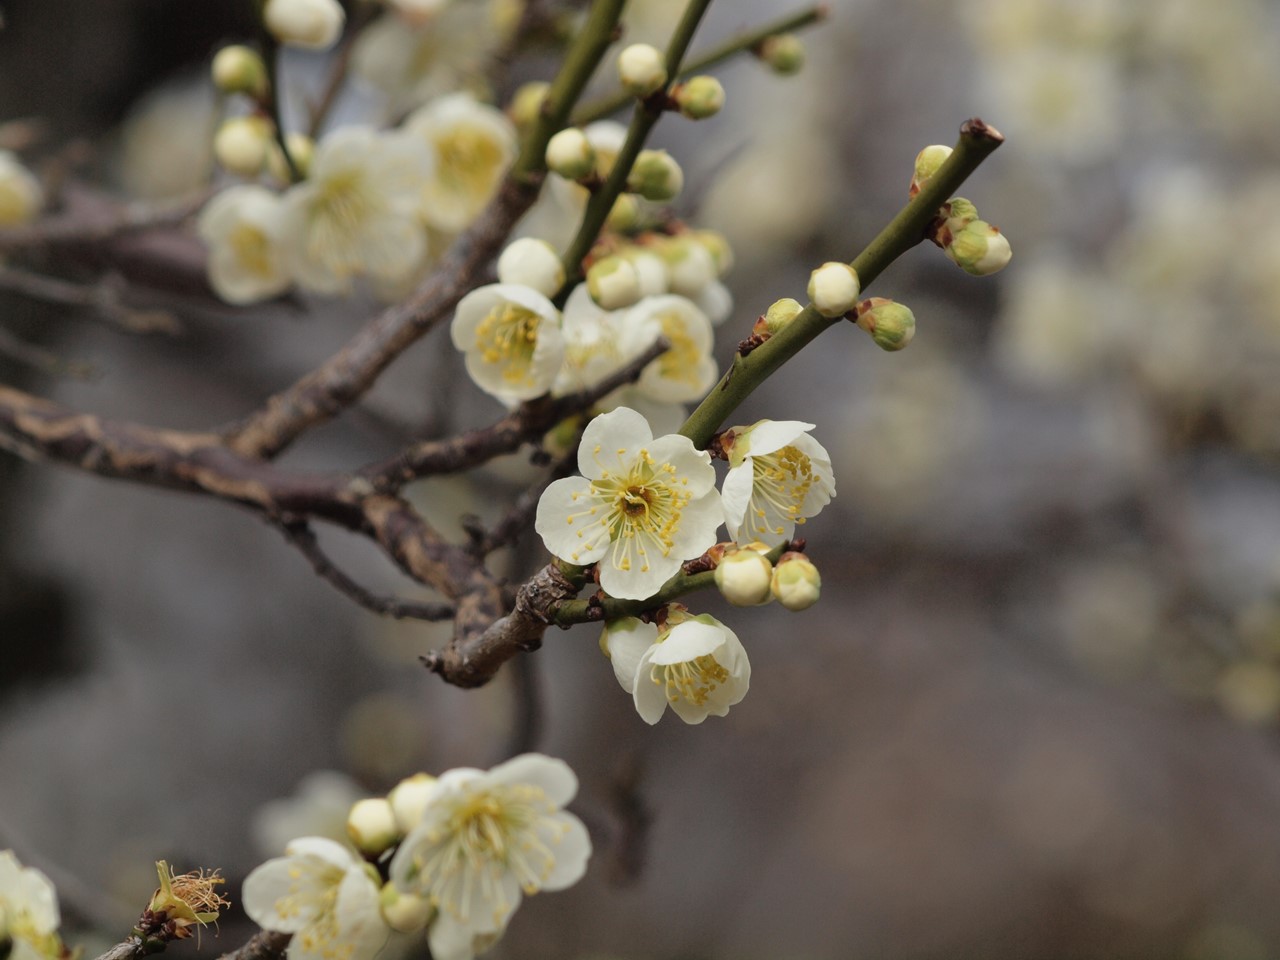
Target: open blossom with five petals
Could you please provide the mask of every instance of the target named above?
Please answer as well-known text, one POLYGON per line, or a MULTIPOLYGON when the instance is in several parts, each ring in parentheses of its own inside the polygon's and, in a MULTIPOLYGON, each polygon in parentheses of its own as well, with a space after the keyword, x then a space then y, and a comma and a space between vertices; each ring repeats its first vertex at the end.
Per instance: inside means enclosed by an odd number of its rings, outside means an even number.
POLYGON ((57 933, 60 915, 55 889, 47 877, 36 869, 22 866, 11 850, 0 851, 0 951, 10 960, 52 960, 63 955, 64 950, 57 933))
POLYGON ((318 144, 308 179, 286 192, 285 242, 296 281, 307 290, 325 294, 345 292, 357 276, 367 275, 378 281, 394 283, 419 267, 428 238, 417 216, 421 191, 432 170, 434 161, 422 140, 403 133, 381 133, 361 126, 336 130, 318 144))
POLYGON ((804 422, 763 420, 750 427, 735 428, 725 434, 722 442, 728 454, 731 468, 721 489, 727 529, 735 540, 759 540, 772 546, 790 540, 797 525, 818 514, 835 495, 834 476, 828 452, 807 433, 815 426, 804 422))
POLYGON ((670 348, 646 367, 636 385, 639 390, 653 399, 665 402, 686 402, 700 399, 716 381, 719 370, 711 354, 714 337, 710 320, 700 308, 685 297, 669 294, 641 299, 627 313, 623 325, 626 332, 622 346, 627 356, 634 356, 650 345, 660 332, 671 344, 670 348))
POLYGON ((709 456, 680 434, 654 438, 646 418, 630 408, 621 407, 593 419, 584 431, 578 457, 581 477, 563 478, 550 485, 539 500, 535 526, 551 553, 571 563, 585 565, 599 561, 599 580, 605 592, 617 598, 644 599, 655 593, 688 560, 699 556, 716 542, 716 531, 721 522, 721 509, 709 456))
POLYGON ((260 301, 283 293, 293 282, 286 266, 282 239, 284 224, 284 207, 280 197, 259 186, 241 185, 224 190, 210 201, 201 213, 198 225, 200 236, 209 248, 208 276, 214 291, 226 302, 239 305, 260 301))
POLYGON ((421 820, 400 845, 390 863, 390 878, 398 889, 430 900, 437 912, 427 934, 435 960, 466 960, 498 938, 524 895, 565 889, 583 877, 592 846, 582 821, 562 809, 577 794, 577 778, 565 763, 539 754, 524 754, 486 771, 463 768, 448 771, 437 780, 421 820))
POLYGON ((243 906, 249 917, 266 930, 294 934, 288 948, 288 960, 371 960, 383 946, 389 933, 379 909, 380 885, 363 862, 352 850, 334 841, 316 836, 293 840, 286 849, 285 856, 267 861, 252 871, 243 883, 243 906))
POLYGON ((467 372, 481 389, 504 402, 513 403, 542 395, 550 389, 564 360, 565 344, 560 330, 561 318, 558 310, 544 295, 524 285, 498 283, 477 288, 459 302, 450 328, 454 346, 464 353, 467 372))
POLYGON ((633 696, 637 711, 648 724, 657 724, 668 706, 687 724, 700 724, 710 715, 725 716, 731 706, 741 701, 749 688, 750 666, 745 649, 732 630, 710 615, 688 616, 681 608, 673 606, 665 628, 630 617, 608 625, 607 649, 618 683, 633 696))

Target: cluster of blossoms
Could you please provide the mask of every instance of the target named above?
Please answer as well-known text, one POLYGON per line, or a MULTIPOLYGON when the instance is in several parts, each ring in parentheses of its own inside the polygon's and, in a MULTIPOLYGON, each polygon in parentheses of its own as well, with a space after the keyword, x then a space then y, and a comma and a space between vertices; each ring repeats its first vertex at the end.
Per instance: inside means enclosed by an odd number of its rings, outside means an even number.
POLYGON ((58 960, 68 955, 58 935, 60 913, 55 889, 47 877, 36 869, 22 866, 11 850, 0 851, 0 955, 10 960, 58 960))
POLYGON ((563 761, 528 753, 486 770, 455 768, 436 778, 421 773, 402 781, 386 797, 361 800, 350 809, 346 829, 354 847, 321 837, 304 837, 289 843, 284 855, 260 865, 244 881, 243 896, 245 911, 264 929, 292 934, 290 960, 372 960, 394 934, 425 934, 435 960, 467 960, 498 942, 523 896, 568 888, 584 875, 592 846, 582 821, 562 809, 577 794, 577 778, 563 761))

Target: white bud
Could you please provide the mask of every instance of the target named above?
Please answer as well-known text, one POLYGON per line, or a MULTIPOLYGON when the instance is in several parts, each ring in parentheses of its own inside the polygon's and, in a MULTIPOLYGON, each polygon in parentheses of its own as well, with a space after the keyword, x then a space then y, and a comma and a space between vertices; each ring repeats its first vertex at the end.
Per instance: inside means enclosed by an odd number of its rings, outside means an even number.
POLYGON ((401 933, 414 933, 425 927, 432 916, 434 909, 429 899, 399 890, 391 881, 383 886, 380 895, 380 911, 388 926, 401 933))
POLYGON ((573 126, 560 131, 549 140, 544 157, 549 170, 567 179, 576 180, 586 177, 595 171, 596 153, 583 131, 573 126))
POLYGON ((776 73, 783 76, 789 76, 799 72, 803 67, 805 60, 805 49, 802 41, 795 34, 786 33, 772 36, 763 41, 759 48, 759 57, 776 73))
POLYGON ((830 318, 840 317, 854 308, 860 293, 860 283, 856 272, 847 264, 839 262, 827 262, 812 272, 808 286, 808 295, 814 306, 823 316, 830 318))
POLYGON ((229 172, 247 178, 254 178, 261 172, 267 159, 272 139, 272 127, 269 120, 258 116, 228 118, 219 128, 214 139, 214 153, 220 165, 229 172))
POLYGON ((314 49, 327 49, 336 42, 342 31, 345 21, 345 13, 337 0, 267 0, 263 15, 266 28, 280 43, 314 49))
POLYGON ((389 792, 387 799, 390 804, 400 831, 407 834, 420 822, 436 783, 436 778, 424 773, 419 773, 401 781, 389 792))
POLYGON ((651 45, 639 43, 628 46, 619 54, 617 64, 621 84, 627 92, 637 97, 646 97, 665 86, 668 76, 664 58, 661 52, 651 45))
POLYGON ((729 603, 738 606, 756 606, 770 603, 773 598, 771 587, 773 572, 773 567, 768 558, 752 549, 732 549, 727 551, 715 569, 715 580, 718 588, 729 603))
POLYGON ((608 256, 594 263, 587 272, 587 280, 588 290, 595 303, 605 310, 615 310, 632 305, 640 299, 640 279, 635 267, 623 258, 616 256, 608 256))
POLYGON ((215 86, 219 91, 229 94, 244 94, 260 98, 266 91, 268 81, 265 66, 258 52, 242 45, 231 45, 221 48, 214 57, 211 66, 211 75, 215 86))
POLYGON ((498 259, 497 270, 499 282, 506 284, 517 284, 532 288, 547 297, 553 297, 565 283, 565 271, 559 255, 547 242, 536 238, 526 237, 517 240, 507 246, 498 259))
POLYGON ((964 226, 944 249, 948 257, 966 272, 976 276, 987 276, 1002 270, 1011 260, 1011 247, 1007 238, 995 227, 983 220, 973 220, 964 226))
POLYGON ((358 850, 367 855, 378 856, 397 841, 401 835, 391 804, 384 798, 368 798, 356 802, 349 812, 346 825, 347 833, 358 850))
POLYGON ((803 554, 792 552, 783 555, 774 569, 771 587, 772 592, 782 606, 791 611, 796 612, 806 609, 816 603, 820 596, 821 578, 816 566, 803 554))
POLYGON ((661 295, 669 292, 669 281, 668 268, 661 257, 643 248, 632 248, 623 253, 636 270, 639 280, 641 298, 661 295))
POLYGON ((705 246, 692 237, 682 236, 673 239, 662 246, 661 251, 670 271, 670 285, 672 292, 695 300, 716 278, 717 273, 714 259, 705 246))

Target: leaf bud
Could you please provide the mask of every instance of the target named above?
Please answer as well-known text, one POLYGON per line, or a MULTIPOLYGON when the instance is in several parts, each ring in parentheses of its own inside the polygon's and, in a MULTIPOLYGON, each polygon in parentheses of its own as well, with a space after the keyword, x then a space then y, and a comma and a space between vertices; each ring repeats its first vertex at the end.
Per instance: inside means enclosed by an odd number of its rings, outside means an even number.
POLYGON ((374 857, 378 856, 400 839, 401 833, 391 804, 384 798, 367 798, 356 802, 349 812, 346 823, 346 831, 355 846, 361 853, 374 857))
POLYGON ((771 336, 783 331, 802 312, 803 306, 797 301, 791 298, 784 298, 774 302, 768 309, 765 314, 758 318, 753 328, 753 334, 764 336, 771 336))
POLYGON ((974 220, 952 235, 951 242, 944 247, 945 254, 966 272, 975 276, 988 276, 1001 270, 1009 263, 1012 254, 1009 242, 999 229, 982 220, 974 220))
POLYGON ((637 43, 629 46, 622 50, 618 57, 617 64, 619 76, 622 86, 629 94, 641 98, 647 97, 666 85, 668 77, 664 56, 659 50, 649 44, 637 43))
POLYGON ((399 782, 387 795, 387 800, 391 807, 400 833, 408 834, 421 820, 436 784, 436 778, 424 773, 418 773, 399 782))
POLYGON ((244 45, 229 45, 219 50, 212 59, 211 74, 214 85, 221 92, 227 94, 243 94, 257 98, 264 96, 267 90, 267 74, 264 62, 257 52, 244 45))
POLYGON ((787 609, 794 612, 802 611, 816 603, 820 596, 821 578, 816 566, 803 554, 796 552, 789 552, 783 554, 774 568, 771 586, 771 591, 778 601, 787 609))
POLYGON ((342 31, 345 21, 345 14, 341 5, 335 0, 267 0, 263 12, 263 20, 267 30, 278 41, 283 44, 321 50, 331 47, 337 40, 342 31))
POLYGON ((505 284, 519 284, 533 289, 547 297, 553 297, 563 285, 565 280, 565 271, 559 256, 547 241, 531 237, 516 239, 504 249, 497 262, 497 273, 499 282, 505 284))
POLYGON ((640 152, 627 178, 627 190, 637 194, 650 201, 660 203, 669 202, 679 195, 684 183, 684 175, 678 163, 666 151, 647 149, 640 152))
POLYGON ((840 317, 854 308, 860 292, 860 282, 856 271, 846 263, 838 262, 828 262, 811 272, 807 293, 815 308, 824 316, 830 318, 840 317))
POLYGON ((867 332, 878 346, 887 351, 896 351, 905 348, 914 336, 916 324, 913 312, 906 306, 890 299, 875 297, 858 304, 856 324, 867 332))
POLYGON ((262 116, 244 116, 231 118, 223 122, 215 135, 213 147, 215 156, 221 166, 229 172, 247 178, 257 178, 267 160, 273 135, 271 122, 262 116))
POLYGON ((574 126, 557 132, 548 142, 545 155, 546 164, 549 170, 569 180, 579 180, 594 173, 596 162, 596 152, 583 132, 574 126))
POLYGON ((733 605, 746 607, 763 605, 772 601, 771 585, 774 569, 768 558, 755 550, 729 547, 715 569, 715 581, 718 588, 727 601, 733 605))
POLYGON ((676 86, 672 92, 674 103, 681 114, 687 118, 697 120, 709 118, 719 112, 725 101, 725 91, 719 80, 712 76, 701 75, 692 78, 676 86))
POLYGON ((534 124, 540 115, 550 89, 550 84, 544 81, 531 81, 520 86, 515 92, 506 111, 513 123, 523 132, 534 124))
POLYGON ((592 264, 586 275, 588 290, 595 303, 605 310, 615 310, 632 305, 640 299, 640 282, 638 273, 631 263, 619 256, 607 256, 592 264))
POLYGON ((758 57, 778 75, 789 76, 797 73, 802 69, 806 58, 804 44, 797 35, 790 33, 785 33, 772 36, 764 40, 758 48, 758 57))
POLYGON ((416 894, 404 892, 398 889, 393 882, 387 882, 382 888, 379 899, 379 906, 382 917, 390 928, 401 933, 414 933, 424 928, 432 917, 434 909, 429 899, 416 894))
POLYGON ((909 197, 915 197, 923 187, 937 172, 953 152, 953 148, 943 145, 930 145, 921 150, 916 157, 909 192, 909 197))

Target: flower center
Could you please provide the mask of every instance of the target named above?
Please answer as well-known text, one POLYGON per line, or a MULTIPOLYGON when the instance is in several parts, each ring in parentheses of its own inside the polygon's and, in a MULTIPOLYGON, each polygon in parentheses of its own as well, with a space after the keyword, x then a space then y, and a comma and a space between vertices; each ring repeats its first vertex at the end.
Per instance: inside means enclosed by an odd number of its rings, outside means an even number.
POLYGON ((482 202, 486 199, 496 179, 503 157, 500 145, 483 130, 460 126, 446 132, 434 140, 439 162, 439 179, 448 190, 482 202))
POLYGON ((672 346, 655 361, 663 379, 688 384, 695 389, 700 385, 699 364, 702 354, 683 317, 678 312, 670 311, 658 316, 663 335, 672 346))
POLYGON ((322 263, 341 276, 348 276, 360 269, 364 255, 362 242, 369 220, 385 212, 385 203, 368 182, 363 171, 352 169, 333 174, 317 182, 316 191, 310 203, 307 251, 309 259, 322 263))
POLYGON ((271 255, 271 244, 266 234, 259 228, 249 223, 240 223, 232 231, 229 238, 229 244, 240 264, 249 272, 260 277, 267 277, 273 274, 273 259, 271 255))
POLYGON ((528 381, 539 330, 543 318, 532 310, 507 302, 492 309, 476 328, 476 347, 485 363, 504 364, 503 378, 509 382, 520 383, 528 381))
POLYGON ((710 653, 688 661, 666 665, 651 665, 650 674, 652 682, 664 687, 667 700, 673 704, 680 699, 697 706, 703 706, 717 687, 729 679, 729 672, 710 653))

